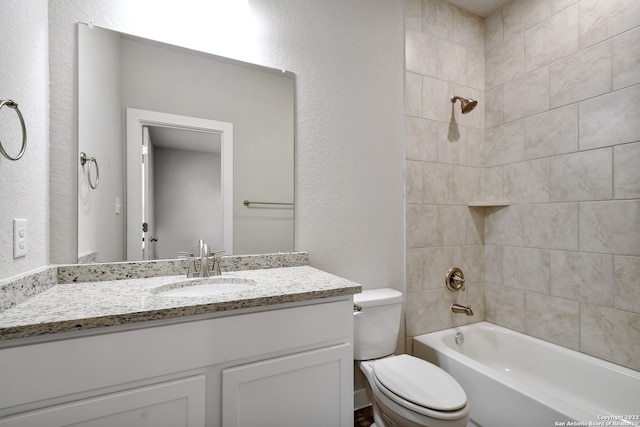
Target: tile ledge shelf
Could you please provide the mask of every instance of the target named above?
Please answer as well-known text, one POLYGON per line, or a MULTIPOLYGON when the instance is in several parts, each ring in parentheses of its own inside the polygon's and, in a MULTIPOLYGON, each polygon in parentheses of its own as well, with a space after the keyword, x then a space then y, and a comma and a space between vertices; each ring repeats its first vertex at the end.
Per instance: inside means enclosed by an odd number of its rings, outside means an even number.
POLYGON ((510 202, 506 200, 496 200, 494 201, 471 201, 467 202, 467 206, 470 207, 505 207, 510 205, 510 202))

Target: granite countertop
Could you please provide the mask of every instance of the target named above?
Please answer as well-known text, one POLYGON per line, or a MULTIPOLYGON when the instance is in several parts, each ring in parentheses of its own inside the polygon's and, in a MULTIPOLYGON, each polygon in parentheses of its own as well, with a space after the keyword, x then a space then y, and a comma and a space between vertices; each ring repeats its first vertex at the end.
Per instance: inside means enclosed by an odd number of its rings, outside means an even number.
POLYGON ((0 341, 118 325, 122 325, 148 321, 266 306, 349 295, 361 292, 361 285, 306 265, 300 266, 226 272, 216 277, 245 279, 255 281, 248 290, 214 296, 182 297, 157 295, 158 291, 183 286, 183 282, 200 280, 177 275, 117 280, 89 281, 56 284, 0 312, 0 341))

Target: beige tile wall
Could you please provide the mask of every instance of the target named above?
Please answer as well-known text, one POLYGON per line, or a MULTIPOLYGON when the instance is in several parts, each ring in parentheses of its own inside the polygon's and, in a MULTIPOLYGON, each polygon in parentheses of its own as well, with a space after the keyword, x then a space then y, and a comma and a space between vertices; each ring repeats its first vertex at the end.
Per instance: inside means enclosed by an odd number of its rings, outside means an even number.
POLYGON ((407 302, 406 325, 407 337, 483 319, 635 369, 640 369, 640 125, 640 3, 636 0, 514 0, 483 20, 439 0, 407 1, 407 302), (441 279, 449 266, 457 263, 467 273, 469 293, 450 294, 441 279), (452 93, 480 99, 480 106, 467 116, 452 112, 448 98, 452 93), (467 208, 467 200, 508 199, 512 204, 503 208, 467 208), (448 308, 452 301, 471 304, 477 314, 471 318, 449 313, 448 308))
MULTIPOLYGON (((407 232, 406 329, 407 337, 484 319, 483 251, 484 217, 480 209, 469 209, 465 204, 481 196, 484 188, 497 197, 500 193, 501 178, 496 171, 484 167, 488 158, 484 142, 484 87, 485 83, 484 48, 484 23, 482 19, 440 0, 411 0, 406 3, 406 145, 407 161, 406 170, 407 232), (453 264, 463 267, 468 286, 466 292, 453 294, 444 287, 444 274, 453 264), (461 115, 459 102, 454 107, 449 100, 453 94, 478 100, 480 105, 471 114, 461 115), (475 314, 471 317, 451 313, 449 307, 454 302, 471 305, 475 314)), ((509 128, 501 133, 502 138, 514 130, 509 128)))

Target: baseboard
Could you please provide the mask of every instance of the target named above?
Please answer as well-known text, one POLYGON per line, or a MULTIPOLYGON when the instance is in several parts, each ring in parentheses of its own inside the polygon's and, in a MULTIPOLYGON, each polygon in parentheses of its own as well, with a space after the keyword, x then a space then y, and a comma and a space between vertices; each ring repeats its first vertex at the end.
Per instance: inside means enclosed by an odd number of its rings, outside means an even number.
POLYGON ((371 405, 371 403, 368 397, 365 389, 363 388, 364 389, 354 390, 354 411, 357 410, 364 408, 370 405, 371 405))

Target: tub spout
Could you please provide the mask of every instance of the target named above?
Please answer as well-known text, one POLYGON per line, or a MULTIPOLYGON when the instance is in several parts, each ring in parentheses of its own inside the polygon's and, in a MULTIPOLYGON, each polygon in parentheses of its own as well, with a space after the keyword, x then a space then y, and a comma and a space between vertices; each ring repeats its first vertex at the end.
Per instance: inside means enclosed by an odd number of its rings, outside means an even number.
POLYGON ((455 303, 450 306, 452 312, 457 313, 463 313, 467 315, 467 316, 471 316, 473 315, 473 311, 469 305, 465 306, 458 304, 455 303))

